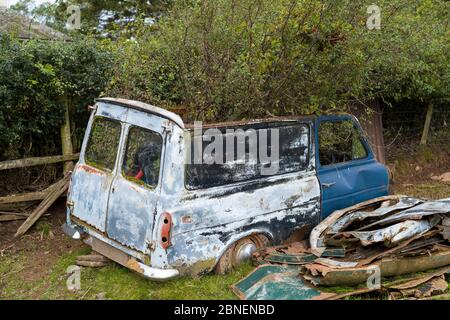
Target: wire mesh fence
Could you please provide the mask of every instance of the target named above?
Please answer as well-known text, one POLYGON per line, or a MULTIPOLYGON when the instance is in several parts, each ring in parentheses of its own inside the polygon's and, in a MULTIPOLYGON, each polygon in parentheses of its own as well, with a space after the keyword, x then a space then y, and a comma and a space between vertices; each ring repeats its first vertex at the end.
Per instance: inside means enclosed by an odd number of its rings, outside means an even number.
MULTIPOLYGON (((393 160, 400 155, 404 155, 415 150, 420 146, 425 124, 427 112, 427 108, 422 105, 407 104, 393 108, 384 107, 383 114, 383 126, 384 146, 387 160, 393 160)), ((442 148, 445 151, 450 151, 450 107, 446 105, 441 105, 433 107, 430 126, 426 143, 429 146, 442 148)))

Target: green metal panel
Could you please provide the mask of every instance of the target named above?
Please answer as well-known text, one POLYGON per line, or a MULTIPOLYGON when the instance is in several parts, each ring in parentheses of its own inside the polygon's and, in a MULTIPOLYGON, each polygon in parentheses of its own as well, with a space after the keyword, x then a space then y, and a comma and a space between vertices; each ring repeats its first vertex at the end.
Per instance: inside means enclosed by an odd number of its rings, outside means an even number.
MULTIPOLYGON (((275 263, 294 265, 300 265, 314 262, 317 258, 317 256, 310 254, 288 254, 279 253, 275 254, 270 254, 264 259, 266 262, 275 263)), ((327 249, 323 252, 322 257, 345 257, 345 249, 341 248, 337 248, 335 249, 327 249)))
POLYGON ((240 299, 245 300, 308 300, 327 295, 308 285, 300 278, 298 267, 290 267, 271 265, 263 265, 254 270, 251 274, 236 284, 232 286, 233 291, 237 294, 240 299))

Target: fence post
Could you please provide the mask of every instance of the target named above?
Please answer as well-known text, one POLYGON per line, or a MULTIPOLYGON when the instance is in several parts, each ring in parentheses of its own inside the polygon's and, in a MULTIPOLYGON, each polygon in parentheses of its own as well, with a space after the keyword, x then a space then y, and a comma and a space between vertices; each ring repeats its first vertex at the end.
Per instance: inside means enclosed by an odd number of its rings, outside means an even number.
POLYGON ((432 117, 433 109, 433 105, 431 102, 428 106, 425 123, 421 140, 420 144, 422 145, 426 145, 428 140, 429 131, 432 117))
MULTIPOLYGON (((71 127, 69 111, 69 101, 67 96, 63 96, 61 100, 63 104, 64 110, 64 122, 61 127, 61 134, 62 152, 63 156, 72 155, 73 153, 73 149, 71 135, 71 127)), ((73 162, 69 161, 64 163, 64 174, 74 169, 73 168, 73 162)))

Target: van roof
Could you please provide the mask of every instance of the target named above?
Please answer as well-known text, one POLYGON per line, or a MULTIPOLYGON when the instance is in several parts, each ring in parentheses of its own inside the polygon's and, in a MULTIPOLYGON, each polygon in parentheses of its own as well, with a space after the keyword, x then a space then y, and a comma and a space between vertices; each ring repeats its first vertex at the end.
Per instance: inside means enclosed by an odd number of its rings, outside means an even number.
POLYGON ((133 100, 124 99, 118 98, 112 98, 107 97, 103 98, 99 98, 95 100, 98 102, 102 102, 109 103, 117 105, 129 107, 138 110, 154 114, 163 117, 172 121, 182 128, 184 129, 185 127, 184 123, 180 116, 167 110, 148 104, 141 102, 133 100))
MULTIPOLYGON (((194 130, 194 123, 185 124, 180 116, 174 113, 164 109, 138 101, 119 98, 113 98, 105 97, 96 99, 97 102, 104 102, 129 107, 138 110, 158 115, 172 121, 177 124, 181 129, 194 130)), ((236 121, 213 123, 207 123, 202 125, 202 128, 206 129, 213 128, 224 128, 271 123, 273 124, 277 124, 302 121, 313 121, 316 117, 314 114, 309 116, 293 116, 275 117, 263 119, 236 121)), ((350 114, 344 113, 340 115, 348 115, 350 114)))
MULTIPOLYGON (((202 125, 202 128, 206 129, 215 128, 225 128, 245 126, 249 125, 268 124, 273 124, 290 123, 302 121, 312 121, 314 118, 314 116, 286 116, 282 117, 275 117, 263 119, 246 120, 240 121, 236 121, 213 123, 207 123, 202 125)), ((194 130, 194 123, 190 123, 185 125, 187 130, 194 130)))

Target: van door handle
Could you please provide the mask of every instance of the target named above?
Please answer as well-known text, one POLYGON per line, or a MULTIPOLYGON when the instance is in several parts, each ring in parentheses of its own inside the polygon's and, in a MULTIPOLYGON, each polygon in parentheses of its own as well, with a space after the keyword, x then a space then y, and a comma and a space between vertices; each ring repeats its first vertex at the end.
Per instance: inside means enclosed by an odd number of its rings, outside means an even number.
POLYGON ((322 186, 325 188, 330 188, 335 185, 336 185, 336 182, 333 182, 329 183, 322 183, 322 186))

